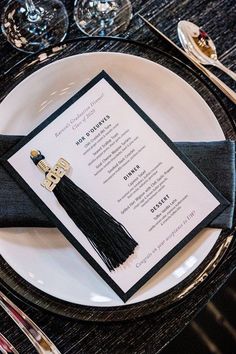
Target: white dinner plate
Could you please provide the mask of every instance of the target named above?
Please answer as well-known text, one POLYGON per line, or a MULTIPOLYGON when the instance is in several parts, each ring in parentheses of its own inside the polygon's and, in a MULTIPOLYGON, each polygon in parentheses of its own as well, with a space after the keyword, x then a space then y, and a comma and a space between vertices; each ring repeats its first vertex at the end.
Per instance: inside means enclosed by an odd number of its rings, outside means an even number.
MULTIPOLYGON (((211 109, 194 89, 176 74, 160 65, 146 59, 127 54, 113 53, 89 53, 68 57, 45 66, 31 75, 17 86, 4 100, 0 106, 0 134, 27 134, 87 83, 102 70, 106 71, 156 123, 173 141, 201 141, 224 140, 224 135, 211 109)), ((9 228, 0 230, 0 247, 2 256, 15 271, 28 282, 39 289, 59 299, 82 305, 110 307, 109 306, 124 305, 122 301, 70 244, 57 229, 23 228, 9 228)), ((136 303, 156 296, 170 289, 178 284, 193 272, 206 257, 216 242, 220 234, 220 230, 207 228, 201 232, 170 261, 143 287, 129 300, 126 304, 136 303)))

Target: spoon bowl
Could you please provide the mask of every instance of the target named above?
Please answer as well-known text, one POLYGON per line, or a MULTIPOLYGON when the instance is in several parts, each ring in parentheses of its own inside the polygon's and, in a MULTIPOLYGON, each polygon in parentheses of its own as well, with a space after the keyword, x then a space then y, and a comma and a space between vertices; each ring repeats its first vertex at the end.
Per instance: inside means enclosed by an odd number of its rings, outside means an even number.
POLYGON ((236 81, 236 74, 227 68, 218 60, 216 48, 212 40, 207 33, 200 28, 196 25, 188 21, 180 21, 177 28, 178 34, 179 39, 184 49, 188 54, 192 56, 200 63, 204 65, 212 65, 217 67, 226 73, 232 78, 236 81))

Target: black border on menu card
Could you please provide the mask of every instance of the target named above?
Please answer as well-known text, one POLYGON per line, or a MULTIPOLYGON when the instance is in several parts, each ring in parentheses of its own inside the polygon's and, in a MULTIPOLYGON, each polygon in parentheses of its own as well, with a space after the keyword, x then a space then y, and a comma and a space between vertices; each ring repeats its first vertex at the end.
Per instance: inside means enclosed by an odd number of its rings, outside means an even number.
POLYGON ((205 227, 230 204, 228 200, 221 195, 220 193, 197 168, 175 145, 165 134, 122 89, 105 71, 102 71, 85 86, 30 133, 24 138, 2 157, 4 168, 9 172, 35 203, 52 221, 55 225, 64 235, 69 241, 98 273, 117 294, 121 299, 125 302, 139 289, 179 251, 199 232, 205 227), (97 83, 102 79, 105 79, 119 94, 155 132, 183 162, 184 162, 220 203, 218 207, 214 210, 196 227, 164 257, 152 268, 134 285, 126 292, 121 289, 98 264, 94 259, 74 237, 64 225, 54 214, 29 186, 8 161, 8 159, 42 130, 46 127, 71 105, 77 101, 82 96, 97 83))

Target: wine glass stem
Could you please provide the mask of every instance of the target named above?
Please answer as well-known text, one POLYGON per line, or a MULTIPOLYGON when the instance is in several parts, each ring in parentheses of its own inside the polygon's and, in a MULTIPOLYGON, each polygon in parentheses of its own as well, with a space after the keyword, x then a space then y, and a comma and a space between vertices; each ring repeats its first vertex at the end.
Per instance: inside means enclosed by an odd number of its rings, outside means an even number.
POLYGON ((35 4, 34 4, 33 0, 25 0, 25 4, 27 11, 27 13, 29 21, 34 22, 35 22, 41 19, 40 10, 36 8, 35 4))

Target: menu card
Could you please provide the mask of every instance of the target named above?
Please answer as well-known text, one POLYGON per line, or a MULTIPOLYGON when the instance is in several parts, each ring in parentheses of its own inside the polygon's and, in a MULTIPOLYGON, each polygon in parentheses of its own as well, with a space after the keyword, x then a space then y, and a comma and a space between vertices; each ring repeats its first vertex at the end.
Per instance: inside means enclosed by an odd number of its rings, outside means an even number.
POLYGON ((11 150, 6 156, 5 166, 37 204, 53 221, 58 228, 97 272, 125 302, 130 297, 204 227, 222 211, 229 203, 200 172, 126 93, 104 71, 90 82, 11 150), (62 176, 52 193, 44 187, 50 174, 43 175, 30 158, 31 150, 38 149, 52 167, 61 158, 69 162, 71 167, 66 178, 62 176))

